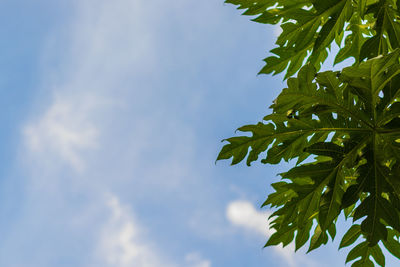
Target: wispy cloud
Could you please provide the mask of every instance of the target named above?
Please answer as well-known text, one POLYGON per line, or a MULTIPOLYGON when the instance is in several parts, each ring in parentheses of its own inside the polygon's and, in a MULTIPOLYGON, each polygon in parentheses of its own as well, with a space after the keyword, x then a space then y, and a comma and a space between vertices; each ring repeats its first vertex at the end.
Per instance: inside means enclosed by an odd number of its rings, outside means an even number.
MULTIPOLYGON (((251 232, 255 233, 264 237, 269 237, 275 232, 269 228, 269 223, 268 218, 271 214, 268 212, 263 212, 256 210, 253 204, 248 201, 240 200, 229 203, 226 210, 226 215, 228 219, 232 224, 245 229, 251 232)), ((285 265, 293 267, 298 266, 318 266, 318 264, 311 260, 305 257, 301 252, 295 253, 293 244, 292 243, 285 247, 282 247, 282 245, 272 247, 278 255, 284 259, 286 263, 285 265)))
MULTIPOLYGON (((148 1, 125 0, 113 1, 99 0, 76 1, 76 16, 66 31, 55 34, 46 56, 51 61, 51 55, 60 61, 60 69, 44 64, 43 77, 51 100, 40 102, 22 129, 23 142, 21 157, 30 176, 29 186, 40 183, 41 188, 52 188, 38 192, 28 187, 31 199, 40 199, 38 206, 31 204, 30 210, 52 211, 56 210, 60 217, 65 218, 65 225, 79 225, 94 241, 87 250, 93 250, 94 258, 82 264, 90 267, 93 261, 101 266, 123 267, 128 266, 146 267, 167 266, 211 267, 211 262, 198 252, 184 252, 173 260, 163 256, 155 241, 144 234, 149 229, 141 226, 140 217, 135 215, 132 203, 121 204, 120 197, 115 191, 152 195, 151 189, 177 188, 186 177, 191 181, 189 162, 192 152, 191 145, 193 141, 191 131, 182 123, 165 112, 167 108, 157 100, 157 93, 151 86, 154 71, 157 65, 155 60, 157 55, 155 36, 159 33, 156 25, 152 22, 156 11, 150 12, 155 4, 148 1), (151 149, 166 154, 154 167, 151 160, 143 156, 151 149), (85 214, 71 211, 80 206, 88 207, 85 214), (63 214, 64 210, 57 207, 68 207, 69 216, 63 214), (125 190, 128 179, 130 188, 125 190), (57 200, 49 201, 55 195, 57 200), (109 194, 104 200, 103 194, 109 194)), ((68 231, 61 233, 68 240, 68 231)), ((35 214, 38 220, 46 220, 35 214)), ((157 1, 161 6, 163 1, 157 1)))
POLYGON ((185 260, 185 266, 196 267, 211 267, 211 263, 209 260, 203 259, 203 257, 198 253, 194 252, 186 255, 185 260))
POLYGON ((128 267, 135 266, 142 267, 175 266, 169 263, 164 260, 160 259, 155 249, 148 244, 142 239, 141 241, 140 233, 142 230, 134 219, 129 209, 121 204, 118 198, 114 195, 107 195, 107 204, 110 210, 111 214, 110 218, 103 227, 98 250, 98 257, 104 259, 108 266, 123 267, 128 267))
POLYGON ((58 98, 56 98, 52 104, 44 114, 30 122, 23 130, 26 144, 31 153, 33 153, 35 158, 39 157, 46 160, 41 162, 55 164, 57 157, 60 161, 64 161, 77 171, 82 171, 85 165, 80 152, 90 149, 96 148, 98 144, 97 141, 98 131, 90 119, 90 114, 97 104, 92 101, 93 99, 83 97, 74 101, 58 98))
MULTIPOLYGON (((33 184, 39 180, 47 188, 50 181, 57 184, 47 191, 33 191, 29 199, 42 199, 37 206, 31 203, 32 216, 26 219, 40 218, 36 211, 55 212, 66 221, 65 225, 79 225, 84 236, 77 236, 83 240, 90 235, 93 241, 86 243, 88 251, 93 251, 95 266, 119 267, 132 266, 138 267, 169 266, 210 267, 212 263, 201 248, 197 249, 189 245, 172 259, 162 254, 156 233, 145 234, 153 229, 144 224, 139 212, 135 212, 135 208, 141 205, 133 200, 140 199, 149 207, 151 202, 158 202, 152 207, 172 205, 178 219, 164 218, 174 224, 174 231, 180 232, 179 226, 187 226, 192 232, 199 231, 202 238, 220 237, 224 206, 218 209, 219 185, 211 183, 213 179, 207 166, 212 166, 212 156, 208 155, 207 165, 202 164, 204 159, 196 150, 197 142, 193 121, 183 122, 183 117, 199 121, 200 113, 192 117, 188 116, 201 102, 201 90, 191 90, 197 80, 186 81, 188 86, 179 86, 186 79, 204 79, 204 70, 215 64, 209 59, 227 48, 213 50, 216 46, 223 46, 224 37, 218 32, 204 40, 195 35, 198 31, 209 32, 213 27, 212 4, 205 4, 201 14, 193 12, 199 5, 189 5, 190 1, 180 0, 175 2, 136 0, 86 0, 76 2, 76 15, 67 27, 54 35, 46 51, 46 57, 50 63, 44 62, 43 79, 50 97, 49 103, 41 102, 35 107, 29 120, 23 128, 23 146, 21 157, 29 165, 27 169, 33 184), (175 19, 180 21, 169 28, 160 26, 160 22, 169 23, 175 19), (211 26, 205 28, 204 13, 211 26), (171 35, 168 43, 163 42, 164 35, 171 35), (65 206, 69 211, 68 215, 63 214, 65 206), (59 61, 57 67, 53 67, 53 61, 59 61), (128 194, 132 199, 122 201, 128 194), (206 62, 197 69, 193 66, 206 62), (213 49, 205 50, 204 45, 213 49), (176 77, 168 77, 172 72, 176 77), (76 212, 82 206, 87 207, 76 212)), ((266 224, 267 214, 257 212, 252 205, 246 202, 235 202, 227 207, 227 215, 232 223, 264 236, 271 234, 266 224)), ((292 250, 275 248, 277 252, 285 258, 287 263, 293 265, 292 250)), ((205 94, 211 99, 214 94, 212 87, 205 94)), ((71 233, 66 230, 62 234, 67 240, 71 233)), ((231 25, 225 20, 224 29, 231 25)), ((235 44, 235 39, 225 43, 235 44)), ((82 266, 92 266, 90 261, 82 266)), ((49 251, 45 250, 38 259, 49 251)), ((58 252, 53 251, 56 258, 58 252)))
POLYGON ((105 197, 110 213, 109 219, 102 227, 101 232, 101 236, 97 250, 97 259, 103 259, 107 266, 114 267, 130 267, 134 266, 141 267, 176 267, 180 266, 195 267, 211 267, 211 262, 203 257, 197 252, 188 253, 183 259, 177 259, 182 264, 174 263, 169 259, 163 258, 158 248, 143 237, 143 233, 149 230, 139 225, 128 206, 124 206, 120 201, 116 195, 106 193, 105 197))

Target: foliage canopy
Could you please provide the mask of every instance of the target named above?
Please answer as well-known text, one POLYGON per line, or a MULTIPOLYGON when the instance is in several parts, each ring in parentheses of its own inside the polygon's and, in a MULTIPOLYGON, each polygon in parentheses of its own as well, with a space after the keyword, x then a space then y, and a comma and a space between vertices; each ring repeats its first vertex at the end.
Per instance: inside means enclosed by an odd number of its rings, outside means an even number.
POLYGON ((385 266, 385 258, 381 249, 382 245, 400 260, 400 30, 400 0, 228 0, 225 2, 237 5, 247 15, 255 16, 254 21, 269 24, 280 24, 282 31, 276 42, 277 47, 270 51, 275 54, 265 59, 266 65, 259 73, 276 74, 286 70, 287 88, 283 89, 272 105, 272 113, 268 115, 259 124, 240 127, 238 131, 252 133, 226 139, 226 143, 218 155, 218 160, 231 159, 234 165, 246 159, 248 165, 257 160, 262 152, 267 152, 261 163, 277 164, 282 161, 297 160, 296 166, 281 175, 282 181, 272 184, 275 192, 269 195, 263 205, 275 208, 271 227, 277 231, 269 238, 266 246, 282 244, 286 245, 294 241, 297 250, 310 240, 309 252, 328 242, 328 237, 335 238, 337 217, 343 212, 346 218, 352 218, 354 223, 341 240, 340 248, 354 245, 345 262, 353 261, 352 266, 374 266, 372 259, 380 266, 385 266), (335 64, 352 56, 354 64, 339 71, 317 72, 327 57, 334 42, 340 47, 335 57, 335 64), (303 161, 314 156, 307 164, 303 161))

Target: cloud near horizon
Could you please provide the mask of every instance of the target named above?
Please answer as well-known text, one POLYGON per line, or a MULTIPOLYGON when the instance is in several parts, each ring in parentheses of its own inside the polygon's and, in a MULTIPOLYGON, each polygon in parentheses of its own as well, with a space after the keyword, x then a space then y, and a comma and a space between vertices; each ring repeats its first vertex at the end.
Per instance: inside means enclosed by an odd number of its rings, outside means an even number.
MULTIPOLYGON (((110 209, 111 215, 107 223, 102 227, 100 240, 98 250, 98 257, 103 258, 110 267, 130 267, 134 266, 141 267, 173 267, 182 266, 175 263, 168 262, 168 260, 160 258, 159 253, 156 248, 148 243, 140 237, 142 232, 145 232, 134 219, 128 206, 123 206, 115 195, 107 194, 107 205, 110 209)), ((197 253, 193 252, 186 255, 183 260, 183 265, 190 267, 211 267, 210 261, 204 259, 197 253)))
MULTIPOLYGON (((269 228, 269 222, 268 217, 272 214, 269 212, 256 210, 254 206, 251 202, 243 200, 238 200, 232 202, 228 204, 226 211, 226 215, 228 220, 234 225, 261 236, 269 238, 275 231, 269 228)), ((287 246, 283 248, 281 244, 278 246, 273 246, 272 249, 285 261, 287 265, 292 267, 301 266, 306 266, 310 267, 313 266, 317 267, 319 265, 312 260, 305 257, 304 256, 301 251, 296 253, 293 243, 292 243, 287 246)))

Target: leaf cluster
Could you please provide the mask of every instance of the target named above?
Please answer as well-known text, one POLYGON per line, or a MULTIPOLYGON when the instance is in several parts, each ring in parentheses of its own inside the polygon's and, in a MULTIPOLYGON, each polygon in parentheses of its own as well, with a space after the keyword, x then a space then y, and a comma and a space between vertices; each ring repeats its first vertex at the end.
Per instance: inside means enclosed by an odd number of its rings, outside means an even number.
POLYGON ((239 128, 240 132, 248 132, 252 135, 228 138, 217 159, 232 159, 232 164, 236 164, 247 158, 248 165, 257 160, 260 154, 267 150, 267 154, 260 162, 271 164, 277 164, 283 160, 288 161, 296 159, 298 164, 286 173, 281 173, 282 181, 272 184, 275 192, 269 195, 263 206, 269 205, 278 209, 272 214, 273 221, 271 227, 276 231, 270 238, 266 246, 282 244, 286 245, 295 240, 296 250, 303 246, 310 238, 310 232, 314 232, 310 241, 309 252, 328 242, 328 237, 334 238, 336 233, 335 222, 341 212, 361 224, 355 224, 343 238, 340 247, 349 246, 361 236, 365 239, 348 254, 347 262, 361 257, 353 266, 372 266, 371 255, 379 265, 384 266, 384 258, 378 243, 383 242, 384 246, 396 256, 400 258, 400 245, 398 241, 400 230, 400 67, 399 59, 400 48, 387 55, 371 59, 356 66, 348 67, 339 72, 330 71, 318 73, 312 65, 308 64, 301 69, 297 78, 290 78, 287 83, 288 87, 284 88, 271 107, 274 112, 264 118, 264 122, 239 128), (310 156, 315 158, 313 162, 301 163, 310 156))
POLYGON ((274 0, 228 0, 225 2, 237 5, 239 9, 245 10, 243 14, 256 17, 252 21, 267 24, 277 24, 281 26, 282 32, 277 39, 276 43, 277 47, 269 51, 275 55, 265 58, 266 66, 259 72, 267 74, 271 73, 276 74, 286 70, 285 78, 292 77, 307 61, 318 70, 327 57, 331 47, 334 42, 341 48, 335 58, 335 64, 351 57, 358 63, 365 59, 372 58, 389 52, 400 47, 400 25, 398 7, 400 1, 396 0, 274 0))
POLYGON ((277 164, 283 161, 296 160, 296 166, 281 175, 282 180, 271 185, 275 190, 262 205, 274 208, 271 226, 275 231, 265 246, 294 243, 297 251, 309 241, 309 252, 336 237, 336 222, 340 214, 354 221, 353 225, 342 238, 340 248, 354 245, 347 257, 346 262, 353 261, 352 266, 363 266, 386 265, 381 245, 400 260, 400 33, 399 14, 400 0, 226 0, 244 10, 244 14, 254 16, 254 21, 267 24, 280 24, 283 33, 277 38, 277 47, 270 51, 275 54, 265 59, 266 65, 260 72, 278 74, 286 69, 287 86, 272 103, 272 114, 266 116, 263 121, 255 125, 247 125, 237 129, 245 135, 228 138, 218 156, 218 160, 231 159, 233 165, 245 160, 248 166, 262 156, 261 162, 267 164, 277 164), (340 48, 335 57, 335 64, 350 57, 354 58, 354 65, 338 71, 318 72, 334 41, 340 48), (288 78, 298 73, 297 78, 288 78))

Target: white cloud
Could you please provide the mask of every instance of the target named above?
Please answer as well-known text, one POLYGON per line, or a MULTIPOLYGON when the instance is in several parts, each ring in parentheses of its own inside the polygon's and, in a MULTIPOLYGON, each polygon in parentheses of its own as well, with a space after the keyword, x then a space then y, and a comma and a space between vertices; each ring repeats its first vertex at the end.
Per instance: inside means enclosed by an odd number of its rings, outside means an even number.
POLYGON ((108 206, 111 212, 110 218, 103 228, 100 240, 99 251, 98 257, 103 258, 108 265, 114 267, 129 267, 134 266, 139 267, 143 267, 174 266, 167 263, 165 260, 161 261, 158 255, 152 247, 143 240, 140 236, 141 229, 130 213, 129 208, 123 206, 115 195, 108 195, 108 206))
POLYGON ((208 260, 203 259, 199 253, 193 252, 188 254, 187 254, 185 258, 185 266, 192 267, 211 267, 211 262, 208 260))
MULTIPOLYGON (((100 266, 131 267, 178 266, 159 256, 149 239, 141 235, 142 229, 129 211, 129 207, 121 205, 117 195, 108 196, 107 205, 112 213, 105 225, 96 220, 104 210, 103 203, 98 202, 102 195, 117 181, 127 177, 131 180, 142 178, 137 175, 138 171, 119 173, 120 162, 126 163, 128 171, 135 161, 132 154, 141 154, 149 142, 140 137, 153 130, 149 116, 138 113, 147 105, 147 100, 152 94, 141 79, 153 70, 155 52, 152 37, 155 33, 154 24, 150 23, 151 17, 146 17, 145 10, 151 10, 153 4, 147 1, 125 0, 114 1, 102 0, 76 1, 76 15, 65 31, 55 34, 46 49, 43 75, 45 87, 41 89, 50 95, 49 103, 41 101, 22 129, 23 145, 21 157, 26 164, 33 185, 40 184, 43 189, 38 195, 33 189, 31 199, 46 199, 40 202, 49 206, 33 207, 42 210, 51 209, 50 194, 57 195, 58 206, 80 205, 79 196, 83 199, 89 199, 87 206, 101 206, 89 212, 84 221, 78 212, 71 215, 67 223, 86 227, 90 237, 100 227, 99 246, 93 244, 93 250, 101 253, 95 253, 94 262, 100 262, 100 266), (53 62, 57 58, 60 62, 60 68, 54 68, 53 62)), ((184 261, 183 254, 177 261, 184 261)))
POLYGON ((110 212, 109 220, 103 226, 101 230, 101 235, 97 252, 97 258, 102 259, 106 266, 113 267, 157 267, 161 266, 166 267, 176 267, 180 266, 191 267, 211 267, 211 262, 203 257, 197 252, 188 253, 185 257, 182 264, 172 263, 171 261, 160 256, 160 251, 146 239, 143 234, 148 230, 139 225, 128 206, 123 206, 117 196, 113 194, 106 194, 107 206, 110 212))
POLYGON ((44 162, 52 162, 54 165, 54 157, 59 158, 67 163, 77 171, 82 171, 84 168, 84 161, 80 153, 88 149, 93 149, 98 146, 97 139, 98 135, 98 131, 90 119, 90 113, 95 104, 91 98, 85 98, 78 101, 74 101, 56 98, 52 104, 42 116, 30 122, 23 130, 26 144, 29 150, 33 153, 35 158, 41 157, 44 162))
MULTIPOLYGON (((190 111, 192 101, 197 95, 196 91, 183 101, 188 107, 175 103, 176 111, 170 108, 181 92, 173 91, 185 77, 182 73, 167 87, 159 88, 165 80, 159 80, 160 84, 151 84, 158 78, 160 67, 175 69, 175 61, 182 61, 192 54, 210 63, 208 51, 187 46, 175 46, 170 56, 167 50, 158 51, 156 46, 165 46, 157 36, 164 34, 154 22, 170 3, 159 1, 117 0, 85 0, 76 2, 78 12, 73 22, 67 29, 54 37, 53 46, 47 47, 46 53, 51 63, 42 71, 46 86, 52 98, 47 106, 36 108, 32 117, 23 128, 24 146, 23 159, 32 162, 28 173, 34 173, 32 180, 45 179, 59 182, 51 191, 58 196, 58 207, 79 205, 79 196, 88 200, 89 206, 104 205, 93 200, 108 191, 114 191, 154 198, 154 188, 163 197, 168 188, 172 187, 177 191, 172 202, 194 201, 186 205, 196 204, 204 216, 216 213, 218 209, 211 210, 208 201, 219 194, 211 193, 203 199, 196 199, 195 194, 204 197, 204 193, 195 180, 202 176, 203 181, 208 178, 208 171, 199 161, 201 157, 192 158, 196 144, 192 129, 175 117, 175 113, 184 113, 190 111), (64 180, 65 164, 77 172, 68 175, 68 183, 64 180), (69 192, 70 181, 83 180, 87 180, 85 184, 80 183, 69 192), (174 58, 178 53, 175 49, 185 51, 184 56, 174 58), (54 57, 60 61, 59 67, 53 68, 54 57), (51 168, 50 175, 44 176, 42 172, 51 168), (172 61, 167 64, 162 62, 166 57, 172 61), (72 205, 70 199, 76 201, 72 205)), ((157 241, 145 237, 139 221, 130 210, 128 205, 121 205, 117 193, 107 200, 111 215, 104 225, 96 219, 100 211, 88 212, 84 221, 73 212, 67 219, 82 224, 92 234, 100 226, 99 247, 95 247, 96 257, 110 266, 122 267, 176 266, 176 262, 183 263, 179 266, 210 267, 212 262, 197 252, 182 255, 171 263, 158 255, 157 241)), ((203 40, 196 36, 197 29, 193 30, 193 25, 206 33, 210 29, 205 27, 203 14, 197 17, 184 9, 189 1, 183 0, 172 3, 182 8, 181 13, 185 15, 183 21, 192 21, 185 31, 182 22, 179 29, 174 28, 169 32, 181 37, 192 38, 191 42, 212 43, 222 38, 216 32, 213 40, 203 40)), ((209 222, 201 222, 202 226, 193 227, 193 232, 201 227, 208 228, 203 232, 223 231, 209 222)), ((185 65, 198 76, 197 69, 193 68, 198 62, 192 60, 185 65)), ((35 198, 44 198, 47 206, 52 204, 42 190, 35 198)), ((260 226, 260 216, 251 224, 260 231, 267 228, 260 226)), ((46 211, 46 207, 40 206, 34 208, 46 211)), ((48 182, 41 183, 48 188, 48 182)))
POLYGON ((155 31, 154 26, 145 15, 145 10, 151 9, 152 4, 145 1, 122 0, 116 1, 100 0, 75 1, 76 16, 67 27, 54 34, 46 47, 42 83, 46 87, 41 89, 50 99, 47 108, 42 103, 34 108, 41 112, 33 112, 23 129, 25 149, 22 153, 25 161, 32 162, 41 168, 54 169, 66 164, 77 172, 83 173, 92 157, 87 156, 88 152, 104 148, 105 137, 109 139, 112 129, 108 129, 115 121, 122 122, 126 125, 141 124, 135 117, 145 117, 137 113, 131 114, 131 120, 124 116, 133 109, 145 106, 151 95, 142 83, 141 78, 151 71, 154 64, 155 49, 152 37, 155 31), (59 61, 60 67, 54 68, 55 57, 59 61), (27 160, 26 150, 30 152, 31 158, 27 160))
MULTIPOLYGON (((253 205, 253 204, 248 201, 239 200, 229 203, 226 210, 226 215, 228 219, 232 224, 245 229, 252 232, 264 237, 269 237, 275 232, 269 228, 268 218, 271 214, 269 212, 265 212, 257 211, 253 205)), ((272 247, 277 254, 285 260, 287 265, 292 267, 299 266, 319 266, 310 259, 305 257, 301 252, 295 253, 293 243, 292 243, 285 247, 282 247, 282 245, 272 247)))
POLYGON ((235 225, 243 227, 259 233, 265 235, 270 236, 272 233, 268 226, 268 221, 267 219, 270 214, 263 212, 257 211, 251 203, 247 201, 234 201, 229 204, 226 211, 227 219, 235 225))
MULTIPOLYGON (((126 177, 131 180, 140 179, 139 170, 135 169, 135 156, 149 148, 150 141, 162 143, 164 140, 156 140, 153 122, 158 119, 157 114, 146 114, 140 113, 154 93, 143 83, 142 77, 147 75, 147 71, 153 71, 156 42, 151 40, 155 32, 155 26, 145 14, 147 10, 152 10, 152 3, 146 1, 124 0, 115 1, 101 0, 76 1, 76 16, 69 26, 67 31, 56 35, 47 48, 46 59, 54 61, 49 54, 60 59, 62 68, 45 67, 43 71, 47 88, 42 90, 49 92, 50 100, 46 107, 41 105, 22 128, 24 143, 22 158, 28 165, 33 183, 48 188, 51 180, 51 188, 45 191, 59 196, 59 206, 70 205, 68 198, 77 199, 68 193, 76 194, 91 199, 93 206, 100 205, 99 210, 92 211, 85 221, 89 236, 102 227, 98 247, 94 244, 92 249, 96 252, 93 261, 101 262, 100 266, 126 267, 178 266, 161 257, 153 243, 141 234, 143 230, 127 206, 121 205, 117 195, 108 196, 107 205, 112 213, 105 225, 95 220, 104 210, 103 203, 95 203, 116 182, 126 177), (67 180, 63 180, 65 171, 72 168, 74 172, 68 172, 67 180), (123 173, 119 172, 120 162, 125 164, 123 173), (74 188, 68 191, 72 183, 74 188)), ((184 175, 178 165, 166 162, 160 162, 161 167, 151 169, 158 180, 164 176, 184 175), (165 168, 166 172, 159 170, 165 168)), ((207 260, 189 258, 184 260, 184 253, 178 261, 185 262, 185 266, 206 267, 207 260)), ((159 126, 161 131, 176 123, 173 119, 159 126)), ((71 224, 83 220, 77 213, 70 218, 71 224)), ((48 198, 42 190, 41 195, 34 195, 33 198, 48 198)), ((171 163, 177 160, 167 159, 171 163)))

